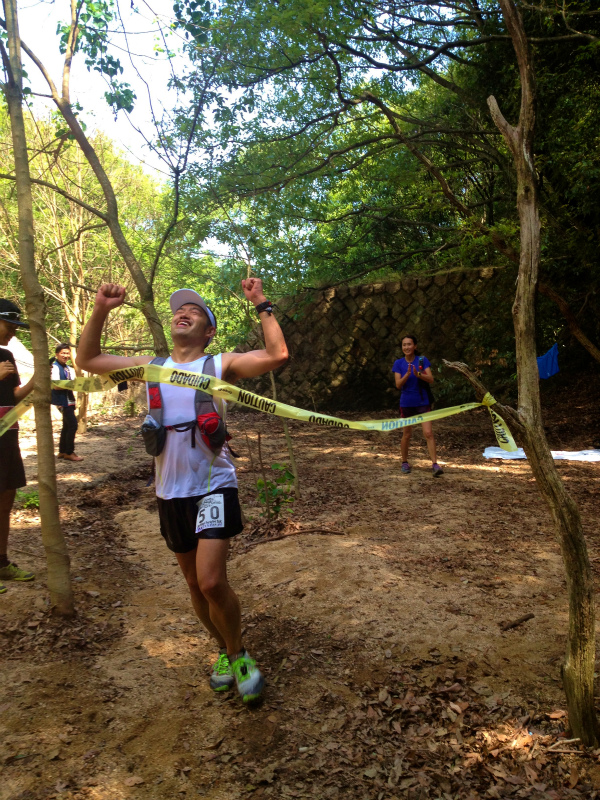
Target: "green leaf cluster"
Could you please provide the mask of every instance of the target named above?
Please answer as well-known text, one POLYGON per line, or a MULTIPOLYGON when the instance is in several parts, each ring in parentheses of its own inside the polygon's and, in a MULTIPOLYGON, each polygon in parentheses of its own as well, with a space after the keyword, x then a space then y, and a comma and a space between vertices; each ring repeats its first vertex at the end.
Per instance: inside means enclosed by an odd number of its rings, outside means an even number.
POLYGON ((256 483, 259 500, 265 509, 263 516, 267 513, 266 511, 267 501, 273 516, 278 517, 285 506, 289 507, 294 501, 293 486, 294 488, 294 476, 287 464, 272 463, 270 468, 275 471, 274 481, 267 479, 266 483, 262 478, 258 479, 256 483))
MULTIPOLYGON (((119 76, 124 72, 119 58, 110 53, 110 25, 116 21, 117 15, 114 0, 96 0, 92 2, 87 1, 78 4, 77 33, 73 54, 80 52, 84 53, 86 69, 98 72, 106 78, 110 87, 104 96, 116 115, 121 108, 129 113, 133 110, 136 96, 130 85, 119 80, 119 76)), ((72 25, 60 23, 57 27, 60 51, 64 55, 67 51, 72 31, 72 25)))

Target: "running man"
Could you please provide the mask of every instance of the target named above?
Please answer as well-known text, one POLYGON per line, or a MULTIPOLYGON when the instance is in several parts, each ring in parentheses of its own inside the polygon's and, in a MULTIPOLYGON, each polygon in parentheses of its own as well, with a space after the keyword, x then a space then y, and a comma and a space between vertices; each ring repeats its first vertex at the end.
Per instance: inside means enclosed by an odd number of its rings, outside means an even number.
MULTIPOLYGON (((29 581, 34 579, 34 574, 20 568, 13 562, 9 561, 7 553, 10 525, 10 515, 14 502, 17 489, 26 486, 25 473, 18 440, 18 422, 0 438, 0 595, 7 591, 4 581, 29 581)), ((1 298, 0 303, 0 418, 33 390, 33 378, 26 384, 22 386, 13 354, 6 347, 19 328, 29 328, 28 324, 21 320, 21 312, 18 306, 8 299, 1 298)))
MULTIPOLYGON (((190 429, 188 421, 197 419, 195 389, 159 384, 163 424, 167 428, 164 448, 156 458, 156 489, 161 533, 168 547, 175 555, 189 588, 194 611, 208 632, 217 641, 220 651, 209 682, 214 691, 224 691, 236 685, 244 702, 256 699, 264 687, 264 678, 243 646, 241 635, 241 611, 238 599, 228 582, 226 564, 230 538, 243 529, 235 469, 226 443, 216 455, 206 443, 197 426, 190 429)), ((283 334, 264 295, 260 278, 242 280, 243 294, 255 307, 263 328, 265 349, 242 353, 223 353, 211 358, 204 351, 216 333, 217 324, 214 314, 198 293, 190 289, 180 289, 170 296, 173 351, 163 366, 194 372, 212 374, 230 383, 264 374, 286 363, 288 353, 283 334)), ((123 304, 126 289, 116 284, 104 284, 99 288, 91 316, 82 333, 76 360, 81 368, 97 374, 150 363, 154 358, 148 356, 123 357, 100 353, 101 332, 109 312, 123 304)), ((154 409, 158 389, 151 386, 154 409)))
MULTIPOLYGON (((417 353, 417 338, 411 333, 402 338, 402 349, 404 357, 395 361, 392 370, 395 374, 395 386, 401 391, 400 400, 400 408, 401 418, 407 418, 431 411, 431 397, 430 386, 434 381, 429 360, 417 353)), ((431 421, 424 421, 422 427, 432 464, 432 471, 434 478, 443 475, 443 469, 437 462, 436 448, 431 421)), ((410 441, 412 434, 412 426, 403 427, 401 445, 402 464, 401 471, 406 474, 411 473, 411 467, 408 461, 408 454, 410 441)))

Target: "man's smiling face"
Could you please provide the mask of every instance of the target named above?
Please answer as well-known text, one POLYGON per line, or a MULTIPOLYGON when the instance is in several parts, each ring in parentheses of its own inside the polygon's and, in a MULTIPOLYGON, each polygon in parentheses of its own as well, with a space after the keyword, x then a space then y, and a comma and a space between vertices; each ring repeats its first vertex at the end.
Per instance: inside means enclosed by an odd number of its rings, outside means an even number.
POLYGON ((11 323, 5 320, 0 320, 0 346, 6 346, 18 330, 18 326, 11 323))
POLYGON ((203 309, 198 305, 191 303, 186 303, 179 308, 174 314, 171 325, 171 332, 173 340, 179 344, 196 344, 200 343, 205 344, 207 339, 214 335, 215 330, 203 309))

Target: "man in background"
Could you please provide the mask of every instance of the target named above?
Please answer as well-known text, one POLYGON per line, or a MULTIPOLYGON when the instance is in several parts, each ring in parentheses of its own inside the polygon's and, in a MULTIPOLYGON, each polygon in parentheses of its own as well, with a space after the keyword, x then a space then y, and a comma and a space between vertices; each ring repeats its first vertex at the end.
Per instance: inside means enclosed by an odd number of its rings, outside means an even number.
MULTIPOLYGON (((77 430, 76 407, 75 395, 72 390, 52 388, 51 397, 51 403, 58 408, 63 418, 61 434, 60 434, 58 458, 74 461, 81 461, 84 459, 74 452, 75 448, 74 443, 77 430)), ((67 364, 71 357, 71 350, 68 343, 59 343, 55 349, 55 355, 51 362, 51 379, 58 381, 68 381, 74 379, 67 364)))

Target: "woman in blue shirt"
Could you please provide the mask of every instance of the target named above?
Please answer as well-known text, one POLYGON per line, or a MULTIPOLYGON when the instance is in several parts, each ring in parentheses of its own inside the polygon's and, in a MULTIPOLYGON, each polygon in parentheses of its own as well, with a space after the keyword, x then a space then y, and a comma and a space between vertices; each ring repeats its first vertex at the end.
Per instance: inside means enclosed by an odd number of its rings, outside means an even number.
MULTIPOLYGON (((430 392, 429 387, 434 381, 429 361, 426 357, 417 355, 417 338, 413 335, 406 335, 402 340, 402 349, 404 357, 395 361, 392 370, 395 374, 395 386, 401 391, 400 400, 400 410, 402 419, 425 413, 431 410, 430 392)), ((436 450, 431 421, 424 421, 422 425, 432 463, 432 469, 434 477, 442 476, 443 471, 437 462, 436 450)), ((400 470, 404 473, 411 473, 411 467, 408 461, 408 453, 412 430, 412 425, 404 428, 401 443, 402 465, 400 470)))

